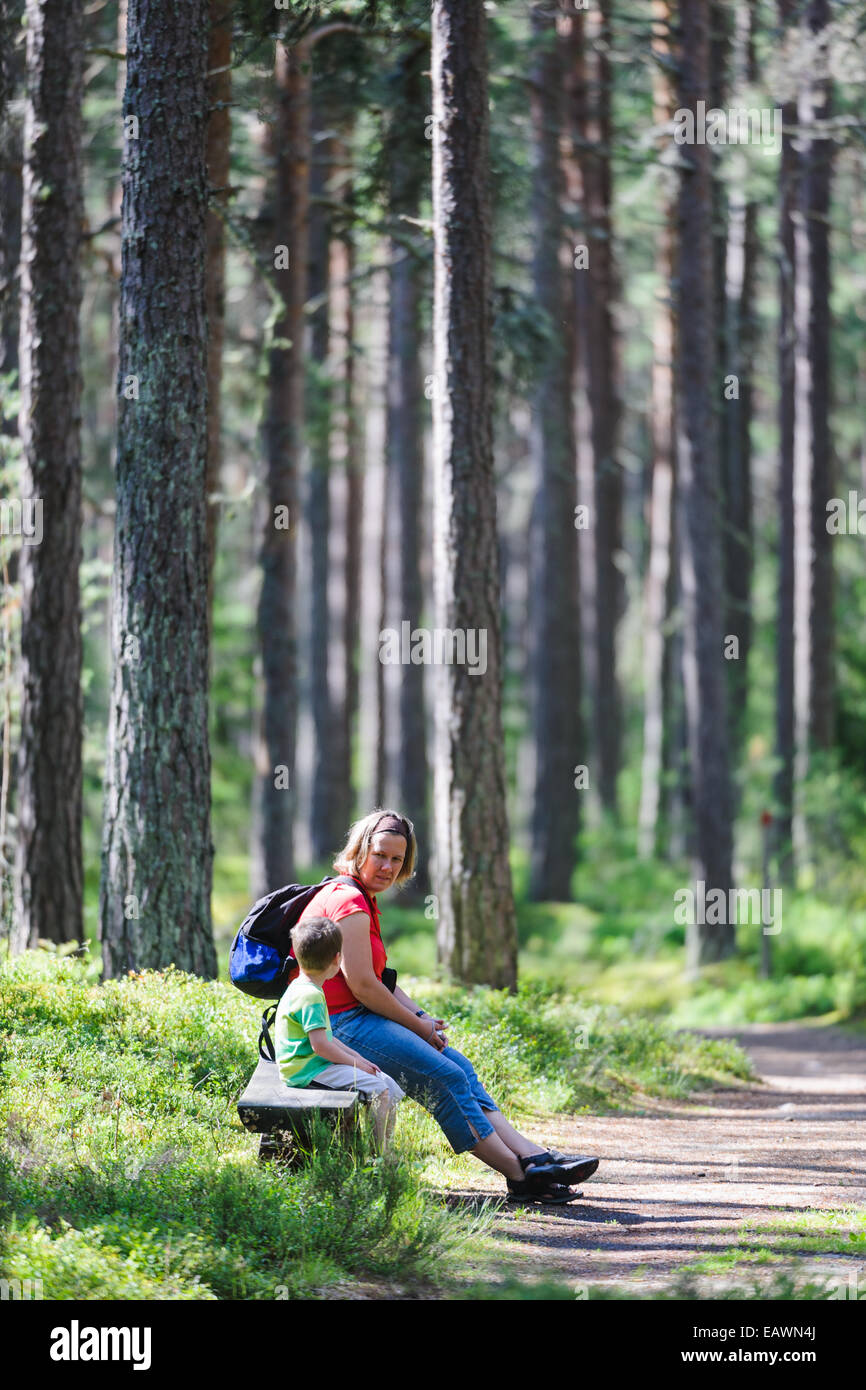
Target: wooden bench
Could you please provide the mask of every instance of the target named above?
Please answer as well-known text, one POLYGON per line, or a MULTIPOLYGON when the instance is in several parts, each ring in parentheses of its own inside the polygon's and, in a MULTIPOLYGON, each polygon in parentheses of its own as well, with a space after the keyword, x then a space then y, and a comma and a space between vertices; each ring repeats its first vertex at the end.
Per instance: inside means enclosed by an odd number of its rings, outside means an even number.
POLYGON ((307 1087, 290 1087, 283 1082, 276 1063, 260 1059, 250 1081, 237 1103, 239 1117, 246 1130, 260 1134, 259 1157, 261 1161, 274 1159, 296 1166, 303 1162, 303 1147, 310 1143, 313 1118, 317 1117, 346 1132, 352 1127, 360 1111, 361 1099, 356 1092, 307 1087))

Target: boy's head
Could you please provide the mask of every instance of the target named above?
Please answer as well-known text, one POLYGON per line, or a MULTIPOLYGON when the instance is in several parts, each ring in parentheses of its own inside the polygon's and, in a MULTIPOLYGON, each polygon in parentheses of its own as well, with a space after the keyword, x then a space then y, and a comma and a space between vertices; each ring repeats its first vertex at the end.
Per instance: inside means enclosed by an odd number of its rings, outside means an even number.
POLYGON ((296 925, 291 932, 294 955, 303 970, 318 974, 325 973, 327 978, 333 977, 340 970, 340 955, 342 944, 342 934, 339 926, 326 916, 320 916, 296 925))

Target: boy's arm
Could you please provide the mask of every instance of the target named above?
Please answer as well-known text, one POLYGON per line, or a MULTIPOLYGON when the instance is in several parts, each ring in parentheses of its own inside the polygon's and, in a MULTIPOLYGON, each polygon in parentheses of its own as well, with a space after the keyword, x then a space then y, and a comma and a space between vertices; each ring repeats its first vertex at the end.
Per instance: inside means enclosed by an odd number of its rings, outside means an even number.
POLYGON ((329 1038, 325 1028, 310 1030, 307 1035, 314 1052, 325 1060, 334 1064, 355 1065, 374 1075, 378 1070, 373 1064, 367 1061, 361 1055, 332 1038, 329 1038))

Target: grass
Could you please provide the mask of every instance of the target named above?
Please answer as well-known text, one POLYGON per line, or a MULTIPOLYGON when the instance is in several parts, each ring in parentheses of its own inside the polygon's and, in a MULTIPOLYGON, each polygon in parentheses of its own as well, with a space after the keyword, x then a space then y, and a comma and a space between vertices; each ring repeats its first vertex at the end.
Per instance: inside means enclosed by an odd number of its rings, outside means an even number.
POLYGON ((757 1302, 822 1301, 866 1298, 866 1287, 855 1289, 837 1274, 816 1272, 810 1276, 779 1270, 771 1278, 736 1284, 727 1281, 715 1285, 700 1279, 697 1271, 691 1268, 683 1272, 664 1289, 633 1291, 618 1287, 598 1285, 571 1285, 559 1281, 541 1280, 528 1284, 516 1276, 510 1276, 494 1284, 481 1281, 468 1285, 457 1296, 475 1301, 533 1301, 640 1302, 753 1301, 757 1302))
MULTIPOLYGON (((731 1242, 724 1250, 715 1251, 684 1267, 683 1275, 718 1275, 740 1273, 744 1266, 779 1264, 810 1255, 862 1258, 866 1248, 866 1208, 852 1207, 840 1210, 809 1210, 779 1215, 770 1220, 747 1221, 730 1230, 731 1242)), ((827 1269, 824 1277, 835 1286, 841 1281, 847 1284, 847 1269, 840 1264, 835 1270, 827 1269)), ((859 1296, 866 1297, 866 1283, 859 1296)))
MULTIPOLYGON (((234 1103, 253 1066, 258 1008, 224 982, 199 980, 170 968, 98 984, 96 963, 86 957, 39 950, 5 961, 0 979, 0 1073, 2 1277, 42 1280, 46 1299, 203 1299, 318 1298, 348 1281, 371 1280, 449 1292, 477 1270, 491 1216, 485 1204, 471 1214, 452 1208, 434 1191, 477 1169, 472 1158, 454 1156, 432 1118, 411 1103, 401 1108, 395 1163, 376 1161, 363 1134, 350 1147, 323 1138, 303 1169, 295 1173, 257 1161, 257 1140, 240 1127, 234 1103)), ((731 1045, 672 1035, 653 1020, 633 1019, 532 982, 513 995, 481 989, 465 993, 432 981, 416 981, 419 998, 448 1010, 452 1040, 479 1063, 484 1078, 510 1115, 539 1129, 550 1111, 633 1104, 645 1089, 662 1096, 711 1081, 732 1083, 749 1073, 744 1055, 731 1045)))
POLYGON ((5 1135, 0 1172, 4 1278, 41 1278, 47 1299, 113 1298, 230 1299, 272 1298, 281 1286, 295 1298, 317 1297, 322 1287, 352 1277, 422 1279, 443 1256, 452 1259, 479 1223, 465 1220, 428 1195, 410 1155, 397 1164, 381 1165, 361 1138, 353 1148, 323 1142, 298 1174, 256 1161, 256 1139, 241 1130, 233 1104, 250 1071, 255 1030, 248 1003, 223 983, 201 981, 171 970, 93 985, 81 961, 33 951, 5 966, 2 983, 2 1119, 5 1135))

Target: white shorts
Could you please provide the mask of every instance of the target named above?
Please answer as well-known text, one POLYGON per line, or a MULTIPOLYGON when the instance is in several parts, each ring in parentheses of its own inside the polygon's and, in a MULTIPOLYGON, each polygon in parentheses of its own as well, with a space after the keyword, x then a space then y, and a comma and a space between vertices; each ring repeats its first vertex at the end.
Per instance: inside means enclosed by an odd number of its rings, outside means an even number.
POLYGON ((405 1093, 392 1077, 384 1073, 372 1074, 364 1071, 350 1064, 329 1064, 307 1084, 312 1088, 320 1083, 333 1089, 355 1090, 365 1096, 372 1097, 388 1091, 393 1105, 405 1098, 405 1093))

